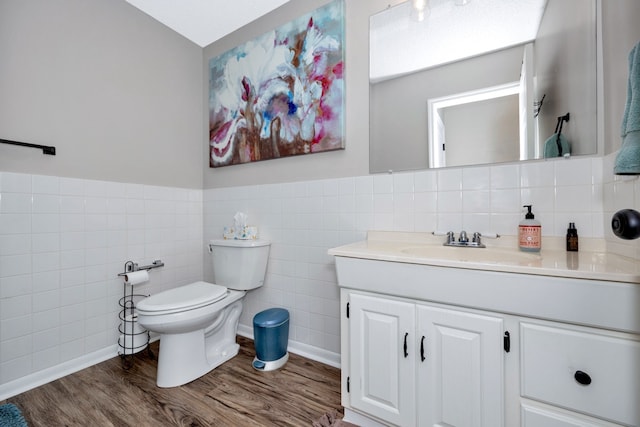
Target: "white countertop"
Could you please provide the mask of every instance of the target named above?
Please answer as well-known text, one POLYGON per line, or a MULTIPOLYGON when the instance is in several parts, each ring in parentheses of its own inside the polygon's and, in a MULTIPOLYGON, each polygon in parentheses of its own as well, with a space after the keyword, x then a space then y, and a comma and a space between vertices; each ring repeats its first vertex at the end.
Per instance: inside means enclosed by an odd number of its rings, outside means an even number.
POLYGON ((604 240, 580 238, 580 252, 565 252, 565 239, 556 237, 543 238, 542 249, 539 253, 520 253, 515 236, 506 236, 495 239, 482 238, 486 248, 452 248, 442 246, 445 236, 434 236, 430 233, 414 233, 369 231, 367 240, 329 249, 328 254, 335 256, 468 269, 539 275, 632 283, 640 284, 640 261, 618 255, 604 252, 604 240), (483 253, 474 251, 491 251, 483 253))

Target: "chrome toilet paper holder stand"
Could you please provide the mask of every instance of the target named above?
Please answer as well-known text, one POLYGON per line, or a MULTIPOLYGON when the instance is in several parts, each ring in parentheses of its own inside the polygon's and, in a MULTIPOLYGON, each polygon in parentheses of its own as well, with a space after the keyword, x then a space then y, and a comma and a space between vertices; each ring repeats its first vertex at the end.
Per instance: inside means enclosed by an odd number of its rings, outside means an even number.
MULTIPOLYGON (((128 291, 126 281, 123 285, 123 296, 119 301, 119 305, 121 309, 119 313, 120 324, 118 328, 120 337, 118 341, 119 353, 121 357, 123 368, 128 371, 133 365, 133 356, 146 348, 150 358, 155 359, 155 356, 149 346, 150 336, 147 330, 138 331, 134 328, 137 321, 137 315, 135 312, 135 301, 146 297, 149 295, 139 294, 134 294, 133 290, 134 286, 129 286, 129 293, 128 291), (142 342, 134 343, 137 338, 142 342)), ((136 263, 130 260, 125 263, 123 272, 117 275, 123 277, 130 273, 142 270, 150 270, 156 268, 163 267, 164 263, 160 260, 154 260, 151 265, 140 266, 136 263)))
POLYGON ((159 260, 155 260, 149 265, 144 266, 140 266, 136 263, 130 260, 125 263, 124 268, 124 272, 118 274, 118 276, 124 276, 129 273, 141 270, 150 270, 156 268, 162 267, 165 265, 163 261, 159 260))

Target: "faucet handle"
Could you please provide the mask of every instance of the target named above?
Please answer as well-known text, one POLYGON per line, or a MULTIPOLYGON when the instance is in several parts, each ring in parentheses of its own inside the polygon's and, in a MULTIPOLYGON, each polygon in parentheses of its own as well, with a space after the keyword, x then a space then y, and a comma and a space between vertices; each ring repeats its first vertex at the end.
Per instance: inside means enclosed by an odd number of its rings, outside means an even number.
POLYGON ((449 244, 453 243, 455 242, 455 238, 454 233, 453 231, 448 231, 446 235, 446 243, 449 244))
POLYGON ((459 239, 458 239, 460 243, 467 243, 469 240, 466 231, 464 231, 464 230, 460 232, 459 239))
POLYGON ((473 233, 472 242, 477 244, 480 245, 481 243, 481 238, 482 234, 479 232, 475 232, 473 233))

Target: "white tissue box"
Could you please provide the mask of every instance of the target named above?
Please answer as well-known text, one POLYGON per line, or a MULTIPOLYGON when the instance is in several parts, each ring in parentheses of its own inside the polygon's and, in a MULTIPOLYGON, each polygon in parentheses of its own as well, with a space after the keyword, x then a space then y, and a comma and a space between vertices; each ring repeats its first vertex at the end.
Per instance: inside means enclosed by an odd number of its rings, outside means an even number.
POLYGON ((235 231, 233 227, 231 227, 225 226, 223 230, 223 238, 226 239, 235 239, 235 231))
POLYGON ((258 232, 257 227, 253 226, 245 226, 240 230, 236 234, 236 239, 243 240, 253 240, 257 239, 258 235, 258 232))

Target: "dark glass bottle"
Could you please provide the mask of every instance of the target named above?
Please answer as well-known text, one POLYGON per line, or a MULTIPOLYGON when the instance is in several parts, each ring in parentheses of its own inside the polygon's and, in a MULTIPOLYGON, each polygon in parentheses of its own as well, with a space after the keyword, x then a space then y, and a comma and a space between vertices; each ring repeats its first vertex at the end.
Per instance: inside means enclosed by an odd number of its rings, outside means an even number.
POLYGON ((577 229, 575 227, 575 223, 571 222, 567 230, 566 243, 566 250, 570 252, 577 252, 579 249, 579 245, 577 229))

